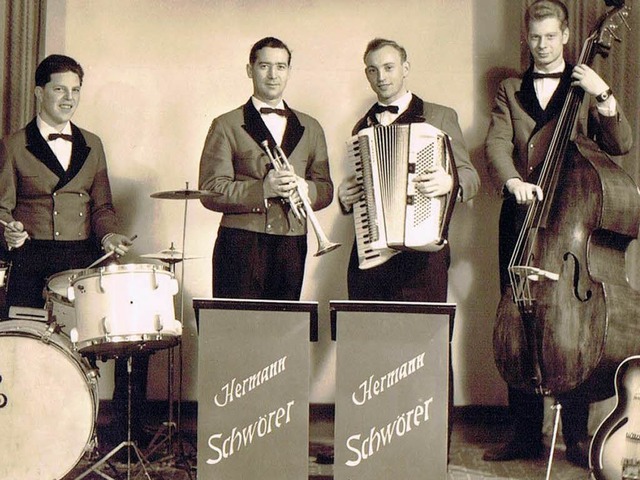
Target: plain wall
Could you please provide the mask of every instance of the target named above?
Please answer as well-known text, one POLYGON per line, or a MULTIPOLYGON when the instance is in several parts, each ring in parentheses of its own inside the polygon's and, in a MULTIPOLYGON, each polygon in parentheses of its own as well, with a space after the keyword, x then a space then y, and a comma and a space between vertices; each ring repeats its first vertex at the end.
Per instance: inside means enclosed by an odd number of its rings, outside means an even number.
MULTIPOLYGON (((485 176, 482 150, 495 84, 507 69, 519 69, 521 2, 510 0, 407 0, 402 2, 343 0, 184 0, 178 1, 160 0, 48 0, 46 53, 64 53, 77 59, 86 70, 82 101, 73 121, 101 136, 106 148, 115 203, 121 219, 122 233, 139 236, 126 263, 150 263, 138 255, 166 249, 172 244, 197 258, 177 266, 177 276, 184 288, 183 302, 178 295, 176 313, 184 322, 182 355, 184 399, 195 399, 197 375, 197 336, 191 298, 211 296, 211 253, 221 215, 204 209, 197 200, 187 202, 186 243, 182 242, 185 201, 150 199, 153 192, 197 187, 199 157, 208 128, 215 117, 246 102, 253 90, 244 70, 252 43, 265 36, 278 36, 293 49, 292 73, 284 100, 318 119, 325 129, 335 187, 346 175, 344 146, 353 125, 375 99, 364 76, 363 51, 368 41, 377 36, 392 38, 407 47, 411 67, 408 87, 424 99, 455 108, 472 158, 485 184, 474 202, 457 205, 450 231, 453 262, 450 271, 449 300, 458 304, 454 335, 455 404, 504 404, 506 390, 493 362, 492 325, 498 298, 497 259, 497 216, 499 202, 485 176)), ((343 243, 342 249, 315 259, 316 240, 312 234, 302 299, 320 302, 320 340, 313 348, 311 402, 333 402, 335 358, 329 330, 328 300, 346 299, 346 266, 353 236, 352 219, 341 215, 335 201, 317 216, 330 239, 343 243)), ((152 357, 149 397, 166 399, 167 351, 159 351, 152 357)), ((111 362, 101 365, 100 397, 111 396, 111 362)))

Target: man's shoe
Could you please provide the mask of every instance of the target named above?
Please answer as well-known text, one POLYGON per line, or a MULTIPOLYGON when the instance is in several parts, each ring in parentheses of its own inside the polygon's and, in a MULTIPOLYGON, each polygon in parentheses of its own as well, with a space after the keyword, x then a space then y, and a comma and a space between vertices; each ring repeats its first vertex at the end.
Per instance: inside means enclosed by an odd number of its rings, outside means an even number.
POLYGON ((543 451, 543 446, 541 442, 530 443, 519 439, 513 439, 506 443, 492 449, 486 450, 483 455, 483 461, 507 461, 519 459, 532 459, 539 458, 543 451))
POLYGON ((566 452, 566 459, 571 463, 577 466, 585 469, 589 468, 589 440, 584 440, 571 445, 567 445, 566 452))

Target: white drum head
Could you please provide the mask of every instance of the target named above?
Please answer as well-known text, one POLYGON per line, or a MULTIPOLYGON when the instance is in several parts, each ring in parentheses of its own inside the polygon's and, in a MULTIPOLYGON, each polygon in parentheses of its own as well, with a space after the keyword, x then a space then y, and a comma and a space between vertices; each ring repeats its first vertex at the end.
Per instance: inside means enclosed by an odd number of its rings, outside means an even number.
POLYGON ((47 344, 28 334, 0 331, 0 392, 7 401, 0 410, 0 424, 2 428, 0 439, 0 478, 13 480, 60 479, 77 465, 92 441, 96 414, 94 394, 80 365, 64 347, 51 343, 47 344))

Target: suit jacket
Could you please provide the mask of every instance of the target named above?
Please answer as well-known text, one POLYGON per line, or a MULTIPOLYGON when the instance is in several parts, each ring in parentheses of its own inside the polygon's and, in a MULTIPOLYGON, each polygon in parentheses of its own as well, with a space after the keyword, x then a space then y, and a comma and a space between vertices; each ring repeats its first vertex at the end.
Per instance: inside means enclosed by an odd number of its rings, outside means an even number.
POLYGON ((33 240, 77 241, 89 239, 92 234, 99 240, 108 233, 117 231, 117 219, 113 205, 104 149, 101 140, 94 134, 72 124, 73 145, 69 169, 65 171, 40 133, 34 118, 26 127, 5 138, 0 144, 0 218, 7 222, 18 220, 24 224, 25 229, 33 240))
MULTIPOLYGON (((571 81, 572 66, 567 65, 559 85, 545 110, 540 107, 533 85, 532 67, 528 69, 521 78, 509 78, 502 81, 498 89, 485 146, 485 153, 489 174, 498 188, 502 189, 507 180, 514 177, 526 180, 538 164, 543 161, 549 141, 542 129, 550 122, 556 119, 564 103, 571 81)), ((621 155, 628 152, 632 145, 632 135, 631 128, 618 102, 617 115, 610 117, 603 116, 597 110, 594 99, 583 102, 579 114, 576 133, 580 133, 595 140, 603 151, 612 155, 621 155)))
MULTIPOLYGON (((398 124, 421 123, 426 122, 450 135, 454 159, 458 174, 463 202, 469 200, 477 194, 480 184, 479 176, 470 159, 458 121, 457 113, 451 108, 437 104, 425 102, 416 95, 413 95, 408 108, 393 122, 398 124)), ((375 104, 358 122, 351 133, 355 135, 362 129, 378 123, 374 113, 375 104)))
MULTIPOLYGON (((199 189, 219 192, 220 196, 203 197, 200 202, 208 209, 223 213, 221 226, 271 234, 293 236, 306 234, 306 225, 299 222, 291 211, 287 201, 279 197, 264 200, 263 179, 271 168, 269 159, 261 143, 266 139, 272 149, 276 143, 250 99, 245 105, 219 116, 213 121, 206 138, 200 162, 199 179, 199 189)), ((333 185, 330 176, 327 148, 323 130, 317 120, 303 113, 285 107, 290 111, 281 147, 297 175, 306 179, 309 186, 309 200, 314 211, 329 206, 333 196, 333 185)))

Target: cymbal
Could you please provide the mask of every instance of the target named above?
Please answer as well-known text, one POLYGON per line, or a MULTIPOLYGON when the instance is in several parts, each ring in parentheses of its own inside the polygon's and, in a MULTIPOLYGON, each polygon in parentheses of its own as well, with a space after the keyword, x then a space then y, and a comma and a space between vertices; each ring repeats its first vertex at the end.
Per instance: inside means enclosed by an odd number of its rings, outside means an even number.
POLYGON ((189 199, 199 199, 203 197, 219 196, 222 193, 204 190, 199 190, 183 189, 181 190, 163 191, 150 194, 151 198, 166 199, 188 200, 189 199))
MULTIPOLYGON (((169 263, 175 263, 179 262, 183 260, 182 252, 178 250, 172 249, 167 249, 159 252, 139 255, 143 258, 148 258, 160 260, 169 263)), ((185 255, 184 260, 203 258, 202 256, 185 255)))

